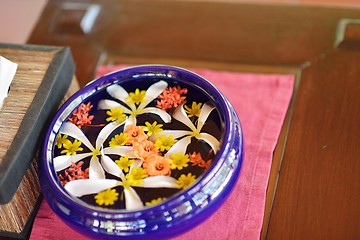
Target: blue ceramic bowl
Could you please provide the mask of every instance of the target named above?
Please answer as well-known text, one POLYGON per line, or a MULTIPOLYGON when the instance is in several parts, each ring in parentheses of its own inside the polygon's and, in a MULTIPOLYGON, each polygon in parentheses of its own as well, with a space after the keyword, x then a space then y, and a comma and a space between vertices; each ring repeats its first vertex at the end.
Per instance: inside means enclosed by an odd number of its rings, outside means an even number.
POLYGON ((92 82, 72 96, 59 110, 47 131, 40 158, 40 182, 45 198, 54 212, 67 224, 78 232, 96 239, 159 239, 168 238, 185 232, 209 217, 224 201, 235 184, 239 175, 243 156, 243 137, 239 120, 232 106, 216 87, 200 76, 184 69, 161 65, 144 65, 125 69, 111 73, 92 82), (149 148, 144 147, 145 142, 151 144, 149 148), (136 128, 138 132, 128 130, 136 128))

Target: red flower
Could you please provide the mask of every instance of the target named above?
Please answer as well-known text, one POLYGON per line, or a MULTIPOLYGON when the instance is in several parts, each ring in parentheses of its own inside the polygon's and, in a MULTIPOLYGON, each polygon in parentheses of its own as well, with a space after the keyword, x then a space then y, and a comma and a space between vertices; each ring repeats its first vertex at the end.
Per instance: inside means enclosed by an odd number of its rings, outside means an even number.
POLYGON ((182 95, 186 95, 188 90, 185 88, 181 89, 180 86, 176 86, 174 87, 169 87, 164 90, 162 94, 159 95, 159 101, 157 101, 157 107, 162 109, 165 110, 172 109, 170 108, 176 107, 184 102, 186 98, 187 97, 182 95))
POLYGON ((192 167, 193 166, 199 165, 197 166, 204 168, 208 168, 211 164, 212 160, 210 159, 206 161, 203 159, 200 153, 196 153, 195 150, 193 153, 189 155, 190 161, 192 163, 192 167))
POLYGON ((63 186, 68 182, 75 180, 82 179, 88 179, 89 177, 89 168, 82 170, 83 161, 82 161, 77 164, 73 162, 72 162, 70 167, 67 169, 66 169, 64 173, 65 177, 60 174, 59 177, 60 180, 63 186))
POLYGON ((80 106, 74 111, 72 115, 68 120, 70 122, 76 125, 80 128, 83 126, 91 125, 90 124, 94 117, 93 115, 89 115, 89 111, 91 110, 93 106, 89 103, 87 104, 83 104, 85 103, 80 104, 80 106))

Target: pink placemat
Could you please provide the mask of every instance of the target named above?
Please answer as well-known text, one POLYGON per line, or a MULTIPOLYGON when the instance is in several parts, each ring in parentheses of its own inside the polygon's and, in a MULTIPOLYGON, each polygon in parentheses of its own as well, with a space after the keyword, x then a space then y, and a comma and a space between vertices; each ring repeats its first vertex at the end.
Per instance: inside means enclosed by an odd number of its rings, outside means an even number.
MULTIPOLYGON (((239 73, 202 69, 191 69, 212 82, 231 102, 240 118, 244 134, 245 148, 245 156, 239 180, 225 203, 209 218, 191 230, 175 238, 179 240, 202 240, 209 239, 213 240, 234 239, 259 239, 262 225, 265 206, 267 184, 272 160, 272 156, 291 97, 293 92, 294 76, 290 75, 239 73)), ((44 200, 35 219, 30 239, 35 240, 54 239, 87 239, 71 229, 58 218, 44 200)), ((101 76, 109 72, 125 67, 125 64, 115 66, 103 66, 98 69, 97 76, 101 76)))

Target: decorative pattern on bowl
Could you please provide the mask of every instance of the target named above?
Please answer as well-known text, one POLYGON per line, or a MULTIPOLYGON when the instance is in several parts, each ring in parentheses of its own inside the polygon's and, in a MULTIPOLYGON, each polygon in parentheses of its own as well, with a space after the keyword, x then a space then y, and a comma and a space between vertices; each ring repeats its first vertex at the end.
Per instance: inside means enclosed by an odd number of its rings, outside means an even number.
POLYGON ((132 238, 155 238, 172 236, 190 228, 210 215, 224 200, 238 177, 241 165, 243 147, 240 123, 230 104, 218 90, 203 78, 189 71, 174 67, 158 65, 149 65, 126 69, 106 75, 91 83, 78 92, 63 105, 54 119, 46 136, 42 155, 40 177, 44 194, 51 207, 65 222, 79 231, 90 236, 114 238, 120 236, 132 238))

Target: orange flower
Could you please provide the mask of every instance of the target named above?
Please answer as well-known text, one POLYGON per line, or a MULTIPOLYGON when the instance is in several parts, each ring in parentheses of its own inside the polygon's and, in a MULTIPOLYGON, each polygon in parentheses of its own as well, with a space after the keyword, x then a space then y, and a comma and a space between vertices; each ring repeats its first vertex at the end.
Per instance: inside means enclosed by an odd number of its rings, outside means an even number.
POLYGON ((87 168, 84 170, 81 169, 84 162, 82 161, 77 164, 73 162, 72 162, 70 167, 67 169, 66 169, 64 173, 65 177, 63 177, 60 173, 59 178, 63 186, 68 182, 73 180, 82 179, 88 179, 89 177, 89 168, 87 168))
POLYGON ((192 166, 203 164, 201 163, 204 162, 200 153, 196 153, 195 150, 193 153, 189 155, 190 161, 192 164, 192 166))
POLYGON ((155 147, 153 142, 148 140, 144 140, 146 141, 138 142, 133 142, 133 147, 136 157, 145 160, 151 156, 156 155, 158 154, 159 150, 155 147))
POLYGON ((176 86, 174 87, 169 87, 165 89, 161 95, 159 95, 159 101, 157 101, 157 107, 163 109, 163 110, 172 109, 170 108, 176 107, 185 101, 186 97, 187 96, 182 96, 188 93, 186 88, 181 89, 180 86, 176 86))
POLYGON ((129 137, 127 143, 128 144, 132 144, 135 142, 140 142, 144 141, 148 139, 148 136, 144 133, 143 129, 140 126, 130 125, 127 128, 126 126, 125 132, 129 137))
POLYGON ((204 168, 208 168, 211 164, 212 160, 210 159, 206 161, 203 159, 200 153, 196 153, 195 150, 193 153, 189 155, 190 161, 192 163, 192 167, 193 166, 199 165, 197 166, 204 168))
POLYGON ((148 176, 168 176, 171 174, 170 163, 168 159, 162 156, 158 155, 152 155, 147 158, 143 165, 144 168, 146 169, 148 176))
POLYGON ((76 110, 75 109, 71 117, 69 117, 68 121, 76 125, 80 128, 83 126, 90 125, 94 117, 93 115, 89 115, 89 111, 91 110, 93 106, 90 103, 86 104, 83 103, 81 104, 80 105, 76 110))

